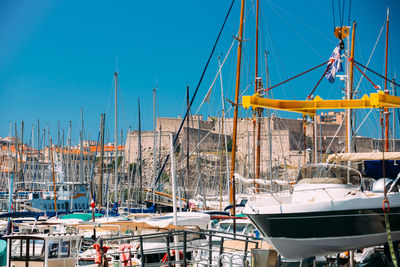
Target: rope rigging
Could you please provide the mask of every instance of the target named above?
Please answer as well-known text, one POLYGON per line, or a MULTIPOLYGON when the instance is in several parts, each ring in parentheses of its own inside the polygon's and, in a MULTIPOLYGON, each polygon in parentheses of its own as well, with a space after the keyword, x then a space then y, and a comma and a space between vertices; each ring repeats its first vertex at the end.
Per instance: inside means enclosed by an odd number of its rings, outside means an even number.
MULTIPOLYGON (((183 118, 180 126, 174 138, 173 143, 175 147, 175 145, 177 141, 186 119, 196 96, 206 71, 213 55, 219 40, 228 18, 233 6, 235 0, 232 0, 231 4, 225 18, 213 47, 206 64, 204 68, 201 76, 196 88, 184 117, 183 118)), ((155 186, 158 182, 164 170, 170 156, 168 153, 161 168, 159 171, 156 181, 155 181, 153 186, 155 186)))

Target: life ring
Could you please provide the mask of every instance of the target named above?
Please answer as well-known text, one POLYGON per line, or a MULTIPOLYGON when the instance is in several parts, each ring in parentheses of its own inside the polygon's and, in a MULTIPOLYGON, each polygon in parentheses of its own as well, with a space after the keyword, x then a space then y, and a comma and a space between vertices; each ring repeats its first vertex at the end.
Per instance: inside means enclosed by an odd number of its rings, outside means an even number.
MULTIPOLYGON (((165 254, 162 259, 161 262, 167 262, 168 260, 168 252, 166 253, 165 254)), ((170 258, 175 256, 175 250, 171 250, 170 253, 170 258)), ((184 256, 182 251, 179 251, 180 260, 183 260, 183 256, 184 256)))
POLYGON ((118 249, 119 252, 121 252, 121 261, 124 267, 125 266, 130 266, 132 265, 131 260, 131 250, 133 247, 133 245, 131 244, 122 244, 118 249))

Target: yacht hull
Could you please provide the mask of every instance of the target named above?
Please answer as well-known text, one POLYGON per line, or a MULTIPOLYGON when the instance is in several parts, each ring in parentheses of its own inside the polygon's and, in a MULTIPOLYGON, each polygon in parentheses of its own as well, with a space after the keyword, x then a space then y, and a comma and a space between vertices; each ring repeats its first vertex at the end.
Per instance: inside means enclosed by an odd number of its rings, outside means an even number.
MULTIPOLYGON (((342 210, 293 213, 257 214, 246 214, 257 227, 277 250, 279 253, 288 258, 299 259, 330 254, 372 246, 379 245, 387 242, 387 236, 384 216, 382 208, 377 208, 373 209, 364 209, 342 210)), ((400 208, 392 208, 389 214, 389 218, 393 241, 400 240, 400 208)))

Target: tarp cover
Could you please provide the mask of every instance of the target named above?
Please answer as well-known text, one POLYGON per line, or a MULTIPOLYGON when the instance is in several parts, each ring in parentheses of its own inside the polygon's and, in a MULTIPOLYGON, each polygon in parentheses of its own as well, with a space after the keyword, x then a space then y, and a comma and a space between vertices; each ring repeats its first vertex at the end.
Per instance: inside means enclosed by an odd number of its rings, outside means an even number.
POLYGON ((378 152, 369 152, 367 153, 348 153, 334 154, 330 155, 327 159, 327 162, 352 161, 356 161, 375 160, 400 160, 400 152, 384 152, 386 153, 378 152))

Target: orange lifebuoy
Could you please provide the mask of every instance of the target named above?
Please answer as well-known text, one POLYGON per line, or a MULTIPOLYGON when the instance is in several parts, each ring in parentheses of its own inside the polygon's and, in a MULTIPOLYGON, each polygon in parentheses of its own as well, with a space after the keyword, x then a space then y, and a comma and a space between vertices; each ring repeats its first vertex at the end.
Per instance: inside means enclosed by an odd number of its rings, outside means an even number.
POLYGON ((133 248, 132 244, 123 244, 119 247, 118 251, 121 252, 121 257, 123 266, 130 266, 132 264, 131 261, 131 249, 133 248))
MULTIPOLYGON (((168 260, 168 252, 162 257, 164 258, 160 261, 163 262, 167 262, 168 260)), ((183 260, 183 252, 181 251, 179 251, 180 260, 183 260)), ((171 253, 170 257, 176 256, 175 255, 175 250, 171 250, 170 255, 171 253)))
POLYGON ((94 262, 97 264, 100 264, 101 262, 102 252, 105 253, 108 251, 109 247, 105 246, 104 245, 101 249, 99 244, 95 243, 93 246, 96 251, 95 256, 94 262))

